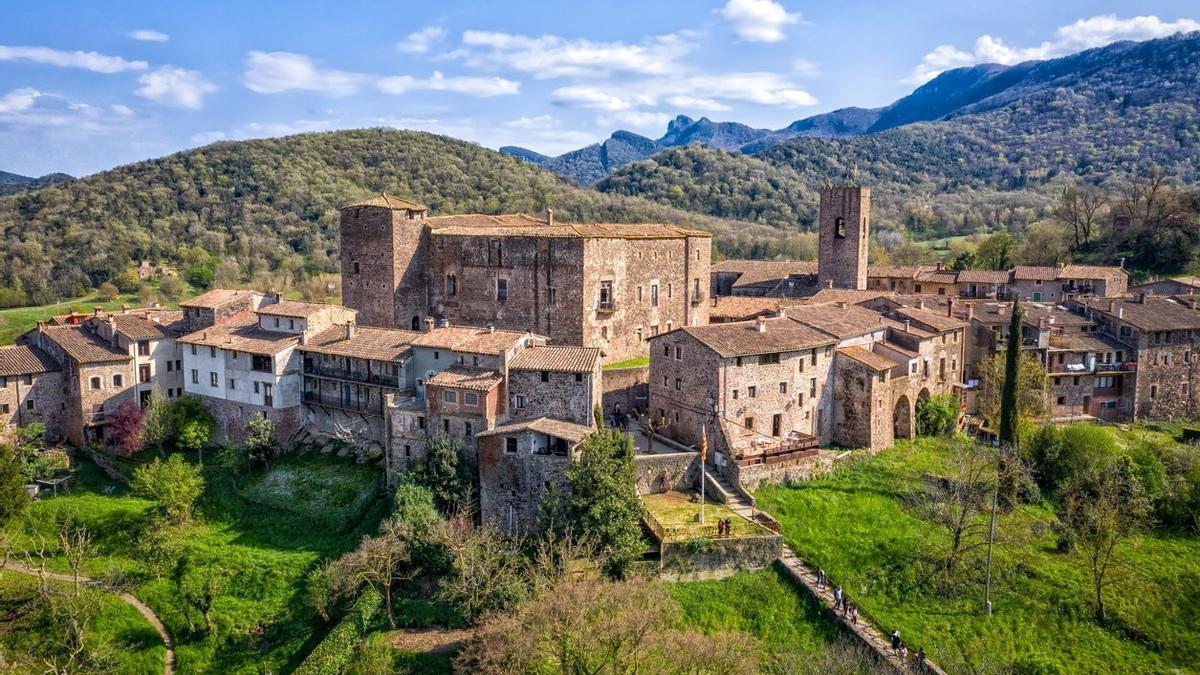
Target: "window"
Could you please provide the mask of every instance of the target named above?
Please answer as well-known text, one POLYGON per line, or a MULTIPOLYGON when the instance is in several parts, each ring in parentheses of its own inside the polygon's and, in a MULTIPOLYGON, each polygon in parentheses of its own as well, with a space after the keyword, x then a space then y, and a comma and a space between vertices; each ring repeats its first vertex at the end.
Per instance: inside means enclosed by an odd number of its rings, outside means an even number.
POLYGON ((755 398, 756 396, 757 390, 756 386, 748 386, 747 389, 747 394, 749 398, 755 398))
POLYGON ((810 398, 816 398, 817 382, 816 378, 810 378, 810 389, 809 394, 810 398))
POLYGON ((658 306, 658 284, 651 284, 651 306, 658 306))
POLYGON ((440 360, 440 352, 436 350, 433 353, 433 359, 436 360, 440 360))
POLYGON ((199 381, 198 376, 198 369, 191 369, 191 380, 193 384, 198 384, 199 381))
POLYGON ((294 330, 295 328, 295 323, 294 319, 289 319, 289 330, 294 330))
POLYGON ((599 308, 606 309, 612 308, 614 304, 613 283, 610 279, 606 281, 601 281, 599 287, 599 308))
POLYGON ((464 435, 469 438, 473 435, 473 430, 472 423, 467 420, 464 424, 464 435))
POLYGON ((517 395, 515 398, 516 407, 519 409, 525 409, 527 400, 525 396, 521 395, 517 395))
POLYGON ((1094 387, 1099 389, 1102 388, 1112 388, 1116 386, 1116 376, 1102 376, 1095 378, 1094 387))
MULTIPOLYGON (((35 409, 35 400, 31 398, 28 398, 25 405, 27 410, 32 411, 35 409)), ((1186 385, 1185 383, 1185 394, 1186 392, 1186 385)))
POLYGON ((678 392, 682 390, 682 383, 681 378, 675 378, 675 388, 678 392))
POLYGON ((119 388, 124 386, 123 378, 123 374, 117 374, 113 376, 113 387, 119 388))
POLYGON ((274 327, 276 328, 280 327, 280 319, 279 317, 275 317, 273 321, 274 321, 274 327))
POLYGON ((444 390, 443 393, 443 401, 446 403, 457 403, 457 395, 456 391, 452 390, 444 390))
POLYGON ((754 417, 746 417, 744 420, 744 427, 748 430, 754 430, 754 417))
POLYGON ((1190 394, 1190 384, 1186 382, 1182 384, 1182 392, 1185 396, 1190 394))
POLYGON ((446 434, 450 432, 450 420, 448 419, 443 419, 443 430, 446 434))
POLYGON ((33 378, 31 374, 25 374, 23 377, 23 384, 28 385, 32 385, 33 381, 33 378))
POLYGON ((662 379, 662 386, 664 387, 668 387, 669 385, 669 380, 668 376, 664 375, 662 379))
POLYGON ((210 358, 216 358, 217 354, 217 351, 215 347, 210 347, 210 358))
POLYGON ((779 383, 779 393, 787 395, 788 391, 788 383, 785 381, 779 383))
POLYGON ((601 338, 604 340, 608 340, 608 326, 601 326, 601 338))
POLYGON ((10 414, 10 407, 8 403, 0 404, 0 414, 6 415, 10 414))
POLYGON ((1166 365, 1170 365, 1170 361, 1171 353, 1169 352, 1164 352, 1163 355, 1163 364, 1166 365))
POLYGON ((488 258, 489 266, 503 266, 503 242, 499 239, 493 239, 489 241, 489 247, 488 258))
POLYGON ((694 278, 693 298, 699 298, 701 293, 700 288, 700 278, 694 278))
POLYGON ((811 365, 814 365, 813 366, 817 365, 817 350, 814 348, 811 353, 811 365))
POLYGON ((456 275, 452 274, 447 274, 445 287, 447 296, 455 296, 457 293, 457 284, 456 275))
POLYGON ((260 392, 260 382, 256 381, 253 384, 253 390, 255 394, 259 394, 260 392))
POLYGON ((263 399, 263 404, 269 407, 273 407, 273 385, 270 383, 262 383, 263 399))
POLYGON ((761 365, 770 365, 779 363, 779 353, 773 353, 771 354, 763 354, 758 357, 758 363, 761 365))
POLYGON ((780 437, 782 433, 782 414, 777 413, 772 416, 772 437, 780 437))
POLYGON ((139 367, 139 382, 144 383, 150 383, 152 374, 150 364, 141 364, 139 367))
POLYGON ((89 381, 89 388, 93 390, 98 390, 102 388, 102 381, 100 377, 92 377, 89 381))
POLYGON ((215 372, 210 372, 210 387, 218 387, 218 374, 215 372))
POLYGON ((845 218, 836 216, 834 225, 835 233, 834 231, 835 237, 840 239, 846 237, 846 229, 845 218))
POLYGON ((464 404, 470 406, 474 406, 478 405, 478 394, 471 392, 465 392, 463 400, 464 404))
POLYGON ((271 356, 261 355, 252 355, 252 359, 251 370, 259 372, 273 372, 273 360, 271 356))
POLYGON ((540 376, 541 382, 549 382, 549 372, 547 371, 540 371, 540 376))
POLYGON ((191 344, 193 345, 190 345, 190 351, 193 356, 197 354, 197 347, 195 344, 191 344))
POLYGON ((150 344, 148 340, 139 340, 137 343, 137 351, 138 355, 143 356, 148 356, 150 353, 150 344))
POLYGON ((673 283, 668 283, 667 288, 667 298, 672 300, 673 296, 673 283))
POLYGON ((231 391, 232 390, 236 389, 236 382, 234 378, 229 378, 228 381, 228 387, 231 391))
POLYGON ((1150 398, 1152 399, 1156 398, 1158 390, 1158 386, 1156 385, 1151 385, 1150 390, 1150 398))
POLYGON ((682 360, 682 350, 681 346, 675 346, 675 360, 680 361, 682 360))
POLYGON ((498 278, 496 282, 496 302, 506 302, 508 298, 508 280, 506 279, 498 278))
POLYGON ((424 430, 427 426, 427 419, 423 416, 418 416, 418 428, 424 430))
POLYGON ((582 373, 576 373, 574 374, 575 378, 575 382, 582 382, 583 378, 583 377, 582 373))
POLYGON ((639 304, 643 301, 643 287, 639 285, 636 288, 636 299, 639 304))
POLYGON ((358 274, 360 274, 360 264, 358 261, 354 261, 353 264, 353 273, 357 275, 358 274))
POLYGON ((181 360, 177 360, 173 363, 175 363, 175 370, 178 371, 182 371, 182 362, 181 360))
POLYGON ((552 305, 556 304, 557 293, 556 292, 557 289, 554 287, 548 287, 548 304, 552 305))
POLYGON ((518 447, 518 439, 515 437, 505 437, 505 452, 509 454, 516 454, 518 447))
POLYGON ((733 391, 732 389, 732 399, 736 401, 739 397, 739 391, 738 389, 734 389, 733 391))
POLYGON ((1064 405, 1065 403, 1065 397, 1059 396, 1061 397, 1057 397, 1057 402, 1056 400, 1057 405, 1064 405))
POLYGON ((664 344, 663 349, 663 355, 666 356, 670 356, 670 345, 664 344))
POLYGON ((802 392, 798 394, 798 405, 802 407, 804 404, 804 393, 802 392))
POLYGON ((167 364, 167 372, 172 372, 174 363, 172 361, 168 361, 167 364))

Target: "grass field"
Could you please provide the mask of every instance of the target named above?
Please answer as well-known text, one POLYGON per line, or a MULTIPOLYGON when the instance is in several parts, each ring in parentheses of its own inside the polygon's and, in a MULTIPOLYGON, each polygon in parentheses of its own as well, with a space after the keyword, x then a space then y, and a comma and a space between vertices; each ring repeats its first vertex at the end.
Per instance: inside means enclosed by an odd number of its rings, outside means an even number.
POLYGON ((680 540, 703 536, 714 536, 718 519, 729 519, 735 536, 758 536, 772 534, 769 530, 740 516, 723 504, 706 499, 705 508, 705 521, 702 525, 698 520, 700 505, 698 501, 691 501, 692 495, 676 492, 643 495, 642 500, 648 510, 666 531, 666 538, 672 540, 680 540))
MULTIPOLYGON (((59 630, 50 628, 36 614, 25 614, 28 604, 38 599, 37 578, 5 570, 0 575, 0 648, 4 658, 5 672, 42 672, 46 667, 44 660, 61 654, 63 635, 59 630)), ((81 592, 93 596, 99 603, 99 609, 85 644, 104 642, 111 646, 112 668, 114 672, 130 675, 158 675, 162 673, 166 651, 161 639, 151 624, 136 610, 111 593, 85 588, 81 592)), ((71 592, 69 583, 50 582, 66 595, 71 592)))
POLYGON ((952 672, 1109 672, 1114 673, 1199 672, 1200 660, 1200 540, 1193 536, 1147 535, 1133 540, 1126 551, 1120 582, 1106 591, 1111 621, 1103 627, 1094 620, 1090 576, 1075 554, 1057 553, 1055 535, 1048 526, 1054 514, 1047 506, 1027 506, 998 517, 998 541, 993 562, 992 617, 983 616, 983 575, 981 555, 950 589, 935 590, 924 576, 932 550, 945 538, 936 525, 905 509, 905 499, 922 473, 939 471, 946 458, 939 443, 923 439, 853 461, 824 478, 791 486, 768 487, 757 492, 758 506, 780 520, 786 539, 799 556, 819 566, 886 629, 898 629, 913 648, 924 647, 935 661, 952 672))
MULTIPOLYGON (((31 546, 38 537, 53 537, 58 519, 68 515, 91 530, 101 553, 88 564, 88 573, 103 578, 119 577, 157 613, 176 638, 179 672, 286 672, 292 669, 327 629, 304 601, 304 576, 316 563, 355 547, 363 533, 375 529, 387 500, 350 498, 340 506, 302 499, 264 503, 244 499, 241 492, 260 497, 268 484, 276 494, 307 495, 314 472, 357 495, 374 493, 379 477, 376 469, 318 455, 290 456, 273 464, 271 470, 237 478, 221 471, 206 471, 206 489, 200 503, 201 519, 155 549, 146 545, 152 502, 128 495, 89 463, 82 463, 79 482, 72 493, 34 503, 22 520, 8 527, 15 547, 31 546), (198 582, 209 577, 217 583, 210 613, 216 630, 210 636, 198 607, 188 602, 198 582), (349 524, 343 530, 330 527, 331 522, 349 524)), ((51 566, 65 571, 65 562, 56 558, 51 566)))
POLYGON ((642 356, 611 363, 603 366, 603 370, 613 370, 627 368, 644 367, 649 365, 649 356, 642 356))

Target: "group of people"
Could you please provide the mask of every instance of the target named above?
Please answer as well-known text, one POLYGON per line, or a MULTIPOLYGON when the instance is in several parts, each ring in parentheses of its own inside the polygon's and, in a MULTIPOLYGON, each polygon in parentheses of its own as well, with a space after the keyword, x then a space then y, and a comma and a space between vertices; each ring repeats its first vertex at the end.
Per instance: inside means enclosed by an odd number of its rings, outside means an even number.
POLYGON ((610 427, 618 429, 623 432, 628 432, 631 422, 635 422, 640 416, 640 411, 635 407, 632 413, 628 413, 623 411, 619 403, 614 405, 613 411, 608 417, 607 422, 610 427))
POLYGON ((717 520, 717 537, 732 536, 732 519, 727 517, 727 518, 717 520))
MULTIPOLYGON (((834 603, 833 610, 835 614, 839 612, 852 625, 858 625, 858 607, 849 600, 840 585, 833 588, 833 595, 834 603)), ((891 646, 893 653, 902 661, 907 662, 910 654, 908 648, 901 639, 899 630, 894 630, 891 636, 891 646)), ((926 654, 923 648, 916 653, 915 658, 919 672, 925 672, 926 654)), ((827 577, 822 567, 817 569, 817 588, 822 590, 826 587, 827 577)))

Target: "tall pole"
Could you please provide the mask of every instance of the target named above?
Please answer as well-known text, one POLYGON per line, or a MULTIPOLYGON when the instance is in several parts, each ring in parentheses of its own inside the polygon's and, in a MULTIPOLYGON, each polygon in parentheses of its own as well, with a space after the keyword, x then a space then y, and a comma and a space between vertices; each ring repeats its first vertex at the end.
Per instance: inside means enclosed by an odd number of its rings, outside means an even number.
POLYGON ((991 615, 992 611, 992 604, 990 598, 990 583, 992 552, 994 540, 994 531, 996 510, 998 499, 998 488, 994 493, 990 519, 988 546, 986 561, 985 602, 985 615, 991 615))
POLYGON ((701 469, 700 492, 700 523, 703 528, 705 521, 705 494, 706 472, 707 439, 706 432, 706 426, 702 426, 702 436, 700 448, 701 469))

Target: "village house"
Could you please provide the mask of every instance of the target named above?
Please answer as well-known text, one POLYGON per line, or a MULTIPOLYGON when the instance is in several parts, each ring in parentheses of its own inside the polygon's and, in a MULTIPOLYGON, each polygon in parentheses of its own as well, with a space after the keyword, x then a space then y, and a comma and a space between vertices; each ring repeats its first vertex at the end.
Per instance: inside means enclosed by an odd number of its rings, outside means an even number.
POLYGON ((61 365, 41 348, 31 345, 0 346, 0 439, 8 442, 17 428, 36 423, 46 425, 45 438, 49 441, 61 440, 65 434, 63 428, 65 404, 61 365))
POLYGON ((341 248, 344 303, 359 311, 362 324, 419 330, 427 316, 454 324, 493 325, 500 329, 537 332, 551 337, 556 344, 598 348, 606 362, 644 356, 646 338, 678 326, 707 324, 706 298, 710 275, 711 234, 670 224, 578 224, 556 221, 551 211, 543 219, 523 214, 427 216, 425 206, 383 195, 341 209, 341 248))

